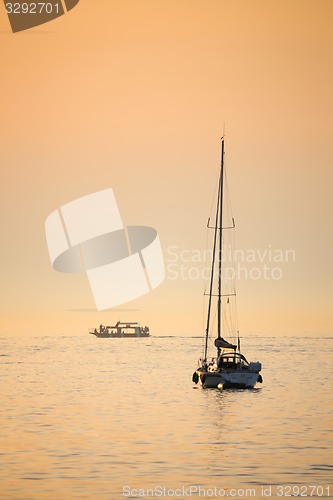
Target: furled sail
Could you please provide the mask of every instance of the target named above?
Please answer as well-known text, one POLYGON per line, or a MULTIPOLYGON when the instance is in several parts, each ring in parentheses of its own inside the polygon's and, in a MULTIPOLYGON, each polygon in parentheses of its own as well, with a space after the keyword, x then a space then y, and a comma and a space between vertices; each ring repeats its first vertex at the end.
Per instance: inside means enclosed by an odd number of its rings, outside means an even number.
POLYGON ((230 349, 236 350, 237 346, 230 343, 225 340, 221 337, 222 338, 216 338, 215 341, 215 345, 217 348, 230 349))

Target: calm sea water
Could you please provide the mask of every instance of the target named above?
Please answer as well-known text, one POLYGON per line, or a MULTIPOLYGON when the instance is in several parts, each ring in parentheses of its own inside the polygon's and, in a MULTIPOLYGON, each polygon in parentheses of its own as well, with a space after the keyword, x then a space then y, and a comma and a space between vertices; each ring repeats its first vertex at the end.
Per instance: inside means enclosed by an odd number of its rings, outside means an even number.
POLYGON ((248 359, 262 361, 264 384, 253 390, 205 390, 192 386, 191 377, 201 351, 202 339, 194 338, 153 336, 147 339, 98 339, 87 334, 79 336, 0 338, 0 363, 2 392, 0 409, 1 447, 0 497, 5 499, 46 500, 146 498, 219 498, 223 495, 236 498, 279 498, 293 495, 313 497, 333 498, 333 429, 332 378, 333 338, 269 338, 249 337, 243 340, 243 350, 248 359))

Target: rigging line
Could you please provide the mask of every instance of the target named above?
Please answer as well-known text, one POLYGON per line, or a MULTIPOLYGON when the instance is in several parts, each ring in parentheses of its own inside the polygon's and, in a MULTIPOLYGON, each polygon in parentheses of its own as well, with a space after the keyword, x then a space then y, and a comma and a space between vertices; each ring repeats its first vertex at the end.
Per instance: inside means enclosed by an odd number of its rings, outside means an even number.
POLYGON ((218 174, 216 181, 214 190, 214 194, 213 196, 211 205, 209 213, 210 218, 212 214, 213 210, 213 207, 215 203, 215 201, 218 196, 220 176, 218 174))
MULTIPOLYGON (((217 304, 216 304, 213 310, 212 312, 211 310, 211 316, 210 314, 211 319, 210 324, 210 332, 213 332, 215 328, 216 324, 217 310, 217 304)), ((215 345, 214 344, 213 340, 211 336, 209 336, 208 339, 211 345, 215 345)))
MULTIPOLYGON (((204 360, 206 360, 207 356, 207 348, 209 331, 210 321, 211 304, 212 300, 212 294, 214 275, 215 255, 216 251, 217 231, 217 227, 218 219, 220 204, 220 196, 218 196, 217 203, 216 218, 214 234, 214 242, 213 246, 212 265, 211 270, 210 289, 210 293, 208 305, 207 320, 206 333, 206 337, 204 355, 204 360)), ((219 184, 219 189, 220 191, 222 180, 220 175, 219 184)))
MULTIPOLYGON (((202 336, 202 348, 201 353, 202 351, 202 356, 204 356, 205 334, 204 336, 205 328, 205 315, 206 303, 205 299, 207 283, 207 279, 204 279, 203 282, 202 306, 202 330, 201 328, 202 336)), ((206 239, 205 243, 204 262, 204 269, 206 269, 207 265, 207 258, 208 238, 208 233, 209 231, 207 227, 206 229, 206 239)))
POLYGON ((231 315, 230 300, 228 304, 228 302, 225 303, 225 307, 223 309, 223 317, 225 325, 225 330, 228 334, 228 336, 232 337, 232 331, 233 333, 232 326, 232 317, 231 315))
POLYGON ((234 308, 235 310, 235 330, 236 334, 238 334, 239 336, 239 331, 238 316, 237 303, 237 299, 235 298, 234 308))
MULTIPOLYGON (((204 262, 204 269, 206 269, 208 260, 208 237, 210 232, 207 224, 206 229, 206 239, 205 243, 204 262)), ((205 275, 205 279, 203 281, 203 295, 206 295, 206 290, 208 282, 208 281, 205 275)), ((204 319, 204 316, 203 317, 204 319)))
POLYGON ((202 327, 201 331, 202 341, 201 349, 202 357, 204 356, 205 340, 204 330, 205 328, 205 293, 202 298, 202 327))
POLYGON ((232 329, 235 335, 236 335, 237 329, 236 330, 236 325, 237 317, 236 319, 235 309, 236 299, 232 301, 230 315, 231 313, 232 329))
MULTIPOLYGON (((228 232, 229 242, 228 242, 230 250, 231 264, 232 269, 233 267, 233 279, 233 283, 230 282, 230 287, 232 287, 235 297, 236 298, 232 301, 233 327, 235 332, 237 332, 238 325, 237 306, 236 290, 237 274, 237 268, 235 255, 236 243, 236 231, 228 232)), ((230 197, 229 187, 227 186, 228 207, 229 209, 231 219, 235 219, 233 217, 232 208, 231 204, 230 197)))
MULTIPOLYGON (((207 279, 203 279, 203 300, 202 304, 203 308, 202 317, 202 332, 206 331, 205 330, 205 314, 206 306, 205 295, 209 295, 206 292, 208 283, 209 283, 207 279)), ((210 231, 207 223, 206 232, 205 248, 204 257, 204 269, 208 268, 207 267, 208 261, 208 242, 210 231)), ((218 174, 216 181, 214 190, 214 194, 212 198, 212 201, 209 213, 209 220, 210 220, 215 202, 216 196, 218 194, 219 184, 219 176, 218 174)), ((202 340, 202 350, 203 356, 205 359, 204 353, 205 339, 205 335, 203 335, 202 340)))
MULTIPOLYGON (((217 313, 217 308, 215 308, 211 329, 214 329, 216 321, 217 313)), ((209 341, 211 346, 215 347, 215 345, 213 340, 210 336, 209 339, 209 341)))
MULTIPOLYGON (((220 294, 221 297, 229 297, 237 295, 234 293, 227 293, 225 294, 220 294)), ((216 297, 220 296, 217 294, 212 294, 212 296, 216 297)), ((209 294, 204 294, 207 296, 209 296, 209 294)))
POLYGON ((229 301, 228 308, 228 321, 230 326, 229 327, 230 335, 233 334, 234 330, 234 325, 233 310, 233 306, 232 302, 229 301))
POLYGON ((237 300, 236 290, 237 278, 237 265, 235 253, 236 249, 236 231, 232 231, 231 237, 232 239, 233 259, 232 261, 234 270, 234 290, 236 297, 235 295, 234 304, 234 308, 235 328, 235 332, 239 331, 238 330, 238 321, 237 300))
POLYGON ((233 213, 231 201, 229 186, 228 179, 227 170, 226 165, 224 165, 224 169, 225 173, 224 177, 225 185, 225 192, 227 200, 227 207, 229 211, 230 218, 233 219, 233 213))
MULTIPOLYGON (((224 232, 224 242, 227 247, 228 251, 229 261, 233 270, 234 279, 229 279, 229 283, 225 285, 228 290, 230 289, 230 295, 236 295, 235 287, 237 270, 235 258, 236 238, 235 231, 228 232, 224 232), (231 294, 231 288, 234 291, 231 294)), ((225 178, 224 176, 225 183, 226 207, 225 205, 227 220, 234 220, 230 195, 229 184, 228 180, 227 169, 225 165, 225 178)), ((228 320, 231 330, 236 332, 238 327, 237 306, 237 301, 236 297, 229 305, 229 320, 228 320)))

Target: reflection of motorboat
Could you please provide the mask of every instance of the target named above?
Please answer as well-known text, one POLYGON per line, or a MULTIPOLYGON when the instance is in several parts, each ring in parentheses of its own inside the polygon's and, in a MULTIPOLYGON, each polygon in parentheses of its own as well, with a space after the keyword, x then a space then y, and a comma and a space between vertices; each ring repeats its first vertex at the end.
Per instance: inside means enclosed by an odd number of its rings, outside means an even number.
MULTIPOLYGON (((223 196, 225 176, 224 161, 224 138, 222 138, 222 155, 215 222, 214 227, 214 237, 210 283, 206 332, 204 352, 197 369, 193 374, 192 381, 208 388, 253 388, 257 382, 262 383, 260 362, 248 362, 240 351, 240 340, 238 335, 237 344, 226 341, 221 335, 228 333, 235 335, 234 329, 236 324, 235 318, 236 310, 235 300, 236 296, 235 289, 229 290, 225 287, 226 283, 222 283, 222 264, 224 260, 222 235, 225 230, 233 229, 235 226, 233 217, 229 223, 222 210, 226 208, 226 214, 230 213, 229 209, 224 204, 223 196), (208 346, 216 334, 212 335, 210 321, 212 314, 212 299, 217 296, 217 337, 214 342, 217 352, 216 357, 208 358, 208 346), (215 270, 215 259, 217 255, 218 269, 215 270), (213 288, 216 280, 217 282, 217 294, 213 288)), ((228 197, 224 202, 228 202, 228 197)))
POLYGON ((89 330, 89 333, 101 338, 109 338, 116 337, 114 338, 125 337, 146 337, 150 336, 149 326, 141 327, 139 323, 133 322, 122 322, 118 321, 114 326, 105 326, 101 324, 98 329, 94 328, 89 330))

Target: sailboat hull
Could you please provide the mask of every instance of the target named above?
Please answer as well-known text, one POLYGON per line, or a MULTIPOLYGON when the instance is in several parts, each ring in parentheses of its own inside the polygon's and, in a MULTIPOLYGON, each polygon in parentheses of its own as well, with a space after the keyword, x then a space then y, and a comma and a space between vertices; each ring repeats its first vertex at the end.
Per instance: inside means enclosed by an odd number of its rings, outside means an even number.
POLYGON ((221 388, 219 389, 235 388, 239 389, 254 388, 257 382, 262 382, 261 374, 257 373, 252 373, 248 371, 242 370, 235 371, 227 373, 228 372, 213 372, 197 370, 194 375, 193 377, 202 387, 207 388, 221 388), (197 374, 197 377, 194 376, 197 374))

